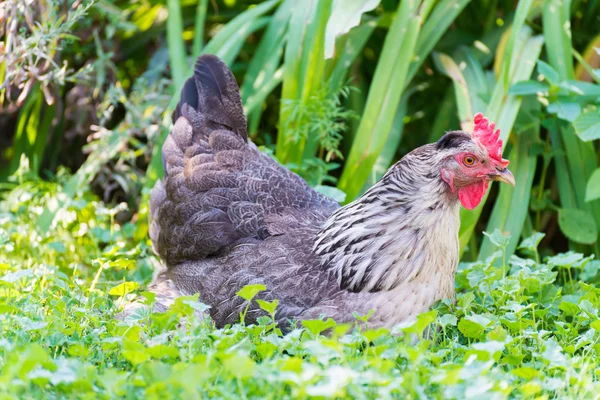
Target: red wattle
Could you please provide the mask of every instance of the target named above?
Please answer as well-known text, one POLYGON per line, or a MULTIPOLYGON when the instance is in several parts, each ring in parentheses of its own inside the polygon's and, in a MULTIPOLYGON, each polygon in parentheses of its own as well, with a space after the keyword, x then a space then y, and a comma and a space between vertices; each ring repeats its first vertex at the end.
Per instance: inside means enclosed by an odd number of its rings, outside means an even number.
POLYGON ((486 192, 489 183, 485 180, 480 181, 464 187, 458 190, 458 196, 461 203, 466 209, 471 210, 477 207, 481 201, 486 192))

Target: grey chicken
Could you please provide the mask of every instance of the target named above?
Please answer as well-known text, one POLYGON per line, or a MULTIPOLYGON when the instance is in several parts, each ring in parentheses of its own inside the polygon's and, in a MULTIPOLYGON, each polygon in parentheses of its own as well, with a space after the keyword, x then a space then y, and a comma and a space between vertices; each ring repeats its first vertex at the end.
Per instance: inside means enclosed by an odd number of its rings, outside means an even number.
MULTIPOLYGON (((357 200, 344 207, 310 188, 303 179, 282 167, 248 140, 246 123, 236 82, 226 65, 215 56, 203 55, 196 62, 194 76, 187 80, 181 92, 181 99, 173 115, 174 125, 162 148, 165 176, 152 190, 150 234, 154 249, 167 267, 154 284, 160 310, 175 296, 199 293, 199 299, 210 307, 210 315, 218 327, 237 322, 246 302, 235 294, 245 285, 261 283, 268 288, 257 297, 267 300, 279 299, 276 320, 284 329, 295 321, 329 316, 340 322, 353 322, 356 314, 365 315, 373 310, 368 325, 387 327, 413 319, 437 300, 454 297, 454 279, 459 253, 458 237, 460 204, 470 209, 478 206, 491 180, 514 183, 514 179, 501 155, 502 143, 492 125, 478 113, 473 135, 460 131, 447 132, 438 142, 417 148, 391 167, 382 179, 357 200)), ((245 318, 249 324, 263 313, 254 301, 245 318)))

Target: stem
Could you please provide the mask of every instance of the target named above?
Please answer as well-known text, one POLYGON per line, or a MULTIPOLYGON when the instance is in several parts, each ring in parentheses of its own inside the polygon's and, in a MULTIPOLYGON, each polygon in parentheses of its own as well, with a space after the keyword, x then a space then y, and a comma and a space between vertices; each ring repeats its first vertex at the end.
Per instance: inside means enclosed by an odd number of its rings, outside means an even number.
MULTIPOLYGON (((544 188, 547 172, 550 162, 544 158, 542 172, 539 185, 538 186, 538 206, 543 198, 544 188)), ((540 225, 541 219, 541 210, 536 211, 536 230, 541 231, 540 225)), ((549 137, 546 137, 546 149, 549 145, 549 137)))
POLYGON ((103 269, 103 265, 100 265, 96 274, 91 284, 89 291, 91 292, 94 290, 97 283, 98 282, 103 269))

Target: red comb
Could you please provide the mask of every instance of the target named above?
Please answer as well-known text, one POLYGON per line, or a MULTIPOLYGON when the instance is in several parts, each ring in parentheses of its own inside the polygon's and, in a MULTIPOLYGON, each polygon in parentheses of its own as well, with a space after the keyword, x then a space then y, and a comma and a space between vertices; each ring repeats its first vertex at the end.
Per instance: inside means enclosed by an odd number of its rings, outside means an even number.
POLYGON ((502 158, 502 146, 503 142, 499 137, 500 131, 498 128, 495 132, 495 123, 489 124, 488 119, 483 116, 482 113, 477 113, 474 117, 474 122, 473 137, 481 143, 487 150, 490 157, 495 160, 504 168, 508 167, 509 161, 502 158))

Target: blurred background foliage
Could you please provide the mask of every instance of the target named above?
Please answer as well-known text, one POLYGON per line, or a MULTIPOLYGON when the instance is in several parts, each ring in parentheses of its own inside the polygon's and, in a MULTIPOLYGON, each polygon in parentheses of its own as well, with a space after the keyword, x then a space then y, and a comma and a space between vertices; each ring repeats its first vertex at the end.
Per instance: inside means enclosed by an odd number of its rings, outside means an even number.
MULTIPOLYGON (((25 170, 44 180, 56 182, 67 200, 86 187, 105 204, 124 204, 113 218, 124 226, 135 226, 135 238, 146 238, 147 192, 161 175, 160 146, 170 127, 170 115, 178 99, 179 87, 192 70, 194 59, 202 53, 215 53, 229 65, 239 82, 252 140, 322 192, 343 203, 353 200, 383 175, 387 168, 410 150, 439 138, 445 131, 460 128, 469 131, 473 114, 482 112, 499 126, 518 186, 494 186, 480 208, 462 214, 460 238, 465 260, 490 256, 494 249, 488 237, 478 233, 497 229, 512 235, 505 252, 514 253, 521 238, 543 231, 542 251, 548 254, 570 249, 600 255, 597 230, 600 223, 600 109, 600 0, 477 0, 301 0, 162 0, 4 0, 0 10, 0 190, 12 190, 20 181, 19 171, 25 170), (18 168, 28 159, 29 169, 18 168)), ((42 235, 62 206, 54 203, 44 205, 36 225, 42 235)))

